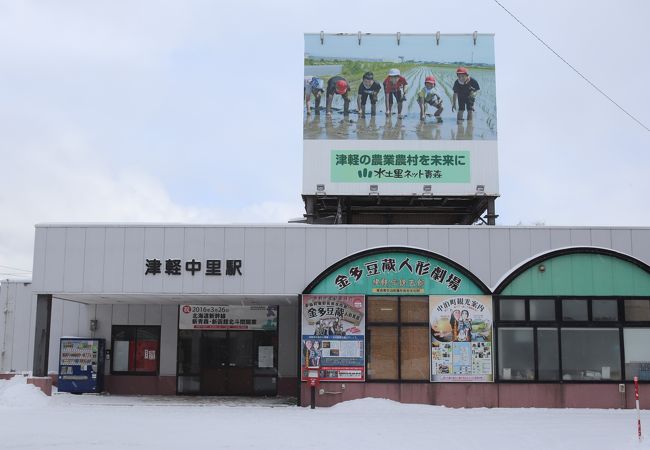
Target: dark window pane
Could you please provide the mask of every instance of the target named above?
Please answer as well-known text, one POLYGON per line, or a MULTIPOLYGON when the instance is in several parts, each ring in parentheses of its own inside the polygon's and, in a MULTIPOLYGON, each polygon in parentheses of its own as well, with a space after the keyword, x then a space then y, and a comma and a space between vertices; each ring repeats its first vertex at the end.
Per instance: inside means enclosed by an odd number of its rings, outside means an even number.
POLYGON ((178 371, 179 375, 193 375, 199 373, 200 365, 200 347, 201 331, 187 330, 179 330, 179 334, 178 355, 177 359, 178 363, 178 371))
POLYGON ((563 320, 568 321, 588 321, 588 300, 573 300, 562 300, 562 316, 563 320))
POLYGON ((618 321, 618 315, 617 304, 616 300, 592 300, 592 319, 596 321, 618 321))
POLYGON ((400 336, 401 354, 401 375, 402 379, 411 380, 430 380, 429 372, 431 355, 430 354, 429 327, 412 327, 402 327, 400 336))
POLYGON ((545 299, 539 300, 529 300, 530 316, 530 320, 537 321, 555 321, 555 301, 551 299, 545 299))
POLYGON ((537 331, 538 357, 538 380, 559 380, 559 366, 558 343, 558 334, 557 329, 552 328, 550 329, 539 328, 537 331))
POLYGON ((501 300, 499 303, 500 312, 499 315, 501 320, 525 320, 525 300, 519 299, 514 300, 501 300))
POLYGON ((630 300, 624 300, 625 316, 626 321, 650 321, 650 300, 630 300))
POLYGON ((631 381, 635 376, 639 376, 639 380, 650 381, 650 344, 650 329, 646 328, 624 328, 624 335, 625 361, 626 378, 631 381))
POLYGON ((160 329, 157 327, 136 327, 136 338, 139 340, 158 340, 159 338, 160 329))
MULTIPOLYGON (((253 340, 254 336, 252 331, 234 331, 229 333, 229 349, 228 353, 229 357, 229 367, 254 367, 253 348, 253 340)), ((315 340, 314 346, 318 345, 318 349, 322 344, 315 340)))
POLYGON ((500 328, 498 331, 498 369, 501 380, 534 380, 534 361, 533 332, 532 328, 500 328))
POLYGON ((131 327, 115 326, 112 331, 112 336, 113 340, 128 341, 132 339, 132 331, 131 327))
POLYGON ((397 322, 398 318, 398 301, 397 297, 368 297, 368 322, 397 322))
POLYGON ((424 322, 428 322, 429 307, 428 302, 428 297, 412 296, 414 297, 400 297, 400 319, 402 323, 424 322))
POLYGON ((619 333, 618 329, 586 329, 565 328, 561 330, 562 345, 562 380, 621 380, 619 333))
POLYGON ((367 371, 368 379, 387 379, 394 380, 398 378, 398 331, 397 327, 391 327, 383 326, 381 327, 368 327, 367 330, 370 347, 369 354, 369 358, 367 362, 367 371))

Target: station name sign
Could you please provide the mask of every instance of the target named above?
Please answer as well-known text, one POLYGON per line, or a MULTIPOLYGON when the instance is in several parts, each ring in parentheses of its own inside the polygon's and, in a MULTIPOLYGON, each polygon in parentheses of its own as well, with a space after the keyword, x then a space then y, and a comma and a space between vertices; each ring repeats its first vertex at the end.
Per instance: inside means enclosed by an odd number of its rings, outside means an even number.
POLYGON ((155 275, 164 273, 167 275, 181 275, 183 271, 188 272, 193 276, 197 273, 202 273, 207 276, 219 276, 223 275, 230 276, 243 275, 242 270, 243 264, 241 259, 226 259, 224 264, 221 262, 225 260, 215 259, 211 259, 205 260, 205 264, 200 260, 193 258, 184 262, 180 259, 168 259, 164 260, 153 258, 151 259, 145 259, 145 275, 155 275))

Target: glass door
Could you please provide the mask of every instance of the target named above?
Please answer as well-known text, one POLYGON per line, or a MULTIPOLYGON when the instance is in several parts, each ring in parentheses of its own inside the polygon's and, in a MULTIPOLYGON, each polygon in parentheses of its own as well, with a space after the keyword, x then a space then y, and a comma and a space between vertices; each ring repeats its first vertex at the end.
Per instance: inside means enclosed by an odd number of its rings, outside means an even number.
POLYGON ((200 393, 203 395, 230 395, 227 382, 230 363, 229 359, 228 334, 226 331, 203 331, 201 338, 200 382, 200 393))

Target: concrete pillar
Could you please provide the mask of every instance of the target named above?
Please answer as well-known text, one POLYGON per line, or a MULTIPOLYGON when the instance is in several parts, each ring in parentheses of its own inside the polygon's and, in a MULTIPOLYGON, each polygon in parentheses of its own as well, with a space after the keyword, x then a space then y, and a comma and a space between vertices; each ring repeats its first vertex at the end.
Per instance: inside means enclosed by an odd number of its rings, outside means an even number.
POLYGON ((35 323, 34 346, 33 373, 33 377, 46 377, 48 370, 49 345, 51 317, 52 299, 52 295, 46 294, 38 294, 37 298, 36 319, 35 323))

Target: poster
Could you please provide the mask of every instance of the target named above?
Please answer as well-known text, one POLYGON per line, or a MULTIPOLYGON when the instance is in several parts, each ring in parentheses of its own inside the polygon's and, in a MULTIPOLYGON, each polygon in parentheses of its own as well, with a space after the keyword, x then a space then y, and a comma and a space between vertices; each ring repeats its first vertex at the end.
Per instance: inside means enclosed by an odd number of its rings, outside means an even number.
POLYGON ((313 195, 318 185, 329 195, 368 195, 369 184, 377 185, 375 191, 383 195, 411 195, 423 192, 423 185, 430 185, 433 194, 460 195, 475 194, 477 185, 483 186, 485 195, 498 195, 497 126, 494 38, 492 34, 402 34, 355 34, 305 34, 303 105, 303 195, 313 195))
POLYGON ((431 382, 488 382, 493 381, 493 333, 492 301, 490 296, 481 295, 465 296, 442 296, 437 295, 429 297, 429 306, 431 349, 431 382))
POLYGON ((302 380, 306 382, 308 369, 318 369, 320 381, 365 381, 365 297, 361 295, 302 295, 301 368, 302 380))
POLYGON ((270 306, 264 305, 242 306, 238 305, 181 305, 179 311, 179 329, 184 330, 277 330, 278 308, 275 304, 270 306))

